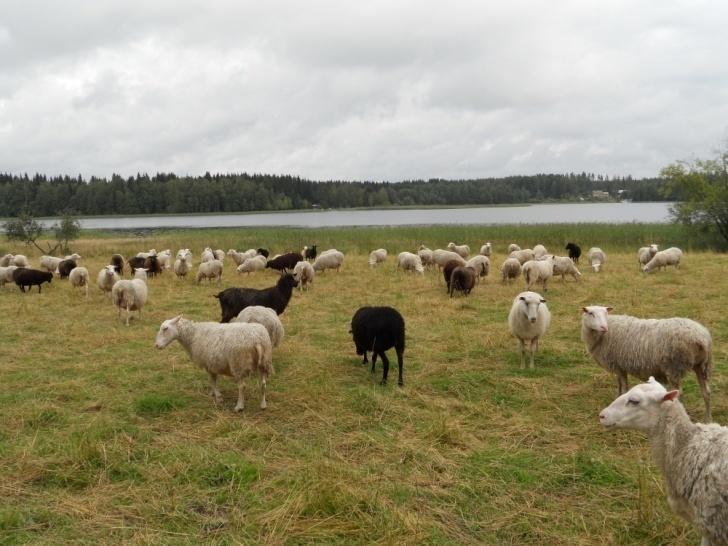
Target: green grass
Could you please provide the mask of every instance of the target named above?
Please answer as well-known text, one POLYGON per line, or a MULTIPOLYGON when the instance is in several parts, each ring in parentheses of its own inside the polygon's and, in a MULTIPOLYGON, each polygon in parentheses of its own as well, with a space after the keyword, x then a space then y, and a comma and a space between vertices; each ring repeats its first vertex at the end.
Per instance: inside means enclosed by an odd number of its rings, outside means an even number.
MULTIPOLYGON (((227 377, 219 380, 225 401, 217 406, 208 393, 207 378, 177 343, 160 352, 152 345, 160 322, 181 312, 195 320, 219 320, 216 287, 178 280, 167 274, 149 281, 150 300, 142 318, 125 327, 105 297, 94 287, 88 299, 57 278, 43 293, 22 294, 12 285, 0 289, 5 312, 0 316, 3 352, 0 396, 0 544, 86 543, 447 544, 689 545, 700 541, 694 530, 671 514, 645 437, 635 432, 602 430, 595 416, 615 397, 615 380, 590 359, 579 338, 579 308, 588 304, 610 304, 619 312, 651 317, 688 316, 708 326, 714 337, 713 411, 716 422, 728 423, 726 388, 726 255, 689 251, 680 270, 646 276, 637 272, 635 248, 649 242, 698 248, 677 226, 630 226, 448 227, 299 230, 289 229, 184 230, 155 233, 148 238, 92 233, 74 245, 94 277, 113 251, 132 256, 137 250, 191 247, 197 258, 204 245, 227 249, 265 246, 276 252, 317 242, 321 249, 332 245, 347 253, 343 272, 320 275, 309 292, 296 293, 282 317, 287 337, 274 352, 275 374, 268 383, 268 410, 259 410, 257 381, 248 381, 245 411, 235 414, 236 387, 227 377), (585 248, 597 243, 610 254, 604 271, 596 276, 583 267, 582 283, 554 281, 546 297, 553 317, 533 370, 519 370, 516 342, 508 335, 506 315, 523 282, 503 286, 496 275, 508 242, 561 248, 572 236, 585 248), (431 270, 421 277, 395 272, 392 257, 379 269, 368 269, 366 251, 383 245, 392 254, 425 243, 433 249, 450 241, 467 242, 474 251, 485 239, 494 242, 493 273, 466 298, 448 299, 439 273, 431 270), (380 387, 381 365, 373 376, 356 355, 348 330, 351 315, 360 305, 395 305, 406 318, 405 388, 397 388, 390 369, 390 385, 380 387)), ((271 271, 238 277, 227 262, 223 286, 269 286, 276 280, 271 271)), ((703 405, 693 376, 686 378, 683 400, 692 417, 702 419, 703 405)))

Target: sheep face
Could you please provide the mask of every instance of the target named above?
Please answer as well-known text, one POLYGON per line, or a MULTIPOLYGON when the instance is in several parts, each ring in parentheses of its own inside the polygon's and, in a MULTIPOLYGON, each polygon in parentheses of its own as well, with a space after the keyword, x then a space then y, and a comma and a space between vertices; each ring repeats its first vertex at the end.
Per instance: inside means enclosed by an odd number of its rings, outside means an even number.
POLYGON ((163 322, 160 327, 155 340, 155 347, 158 349, 163 349, 178 337, 179 333, 177 325, 182 315, 178 315, 178 316, 163 322))
POLYGON ((587 328, 599 332, 606 333, 609 331, 608 322, 608 313, 612 311, 612 307, 594 306, 582 307, 582 325, 587 328))
POLYGON ((146 280, 147 278, 147 273, 148 269, 144 268, 136 268, 135 271, 134 277, 135 279, 139 279, 146 280))
POLYGON ((679 394, 678 390, 668 391, 651 376, 646 383, 637 385, 627 392, 621 395, 599 414, 600 423, 606 427, 611 427, 631 429, 648 432, 657 425, 660 415, 660 406, 663 402, 675 400, 679 394))
POLYGON ((522 311, 531 323, 536 323, 538 316, 538 308, 541 303, 545 303, 547 301, 538 294, 534 292, 528 292, 518 298, 519 299, 522 311))

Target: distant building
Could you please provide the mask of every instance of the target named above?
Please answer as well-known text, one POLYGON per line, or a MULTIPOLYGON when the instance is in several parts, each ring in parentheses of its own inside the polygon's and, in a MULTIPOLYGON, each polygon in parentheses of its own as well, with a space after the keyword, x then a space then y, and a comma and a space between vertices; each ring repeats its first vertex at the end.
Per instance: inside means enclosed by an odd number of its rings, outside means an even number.
POLYGON ((610 196, 609 192, 599 190, 596 190, 592 191, 592 198, 601 200, 610 198, 610 196))

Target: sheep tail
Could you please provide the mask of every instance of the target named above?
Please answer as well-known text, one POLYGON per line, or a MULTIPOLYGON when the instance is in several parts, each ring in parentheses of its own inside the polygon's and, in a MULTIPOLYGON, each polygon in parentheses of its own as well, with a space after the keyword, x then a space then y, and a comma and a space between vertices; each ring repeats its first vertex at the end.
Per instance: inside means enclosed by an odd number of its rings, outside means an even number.
POLYGON ((272 351, 270 347, 259 343, 256 343, 254 347, 256 355, 256 363, 259 370, 265 372, 268 376, 273 375, 274 371, 272 364, 272 351))

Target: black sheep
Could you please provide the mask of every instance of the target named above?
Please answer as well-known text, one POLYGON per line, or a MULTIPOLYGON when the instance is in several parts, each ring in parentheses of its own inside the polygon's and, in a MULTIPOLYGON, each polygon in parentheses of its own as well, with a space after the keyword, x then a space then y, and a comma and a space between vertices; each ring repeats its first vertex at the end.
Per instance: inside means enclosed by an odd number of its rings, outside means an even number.
POLYGON ((452 298, 456 290, 463 292, 467 296, 475 285, 476 279, 476 274, 474 268, 467 266, 457 266, 452 272, 449 287, 449 296, 452 298))
POLYGON ((241 288, 234 287, 226 289, 214 296, 218 299, 221 307, 222 315, 221 322, 226 323, 237 316, 244 308, 251 306, 263 306, 275 310, 278 315, 282 314, 286 308, 291 297, 293 289, 298 283, 292 274, 283 272, 276 285, 265 289, 241 288))
POLYGON ((299 261, 303 261, 303 258, 300 253, 290 252, 279 256, 271 260, 267 261, 266 267, 269 268, 281 271, 288 269, 292 270, 299 261))
POLYGON ((18 268, 13 273, 13 280, 23 293, 27 285, 29 293, 33 285, 37 285, 39 289, 39 293, 41 293, 41 285, 45 282, 52 283, 53 274, 50 272, 33 269, 23 268, 18 268))
POLYGON ((399 372, 398 385, 403 386, 403 355, 405 348, 405 321, 398 311, 390 307, 362 307, 357 310, 352 319, 350 333, 352 333, 357 355, 364 355, 363 364, 367 364, 367 351, 372 351, 372 363, 371 372, 374 373, 377 356, 381 357, 383 365, 382 385, 386 384, 389 370, 389 361, 385 353, 389 349, 394 347, 397 355, 399 372))
POLYGON ((119 254, 115 254, 111 256, 110 265, 113 265, 114 269, 120 276, 123 275, 124 261, 124 257, 119 254))
POLYGON ((267 258, 269 257, 269 252, 267 249, 263 248, 258 248, 257 250, 257 254, 260 255, 261 255, 267 258))
POLYGON ((58 266, 58 270, 60 278, 63 279, 68 277, 72 269, 78 266, 77 265, 76 261, 71 259, 65 259, 60 262, 58 266))
POLYGON ((565 247, 565 249, 569 250, 569 257, 574 263, 578 263, 581 255, 581 250, 580 246, 576 245, 575 243, 569 242, 565 247))
POLYGON ((454 270, 461 265, 461 263, 452 259, 451 261, 447 262, 443 268, 443 274, 447 289, 449 290, 451 275, 454 270))
POLYGON ((316 259, 317 253, 316 246, 315 244, 310 247, 306 247, 305 251, 305 255, 304 257, 306 260, 313 261, 316 259))
POLYGON ((130 271, 131 275, 133 276, 136 270, 136 269, 140 269, 145 268, 146 258, 140 257, 133 257, 128 260, 128 264, 130 271))
POLYGON ((147 275, 150 277, 154 277, 158 274, 161 274, 162 270, 156 255, 152 255, 145 258, 144 263, 144 267, 147 271, 147 275))

